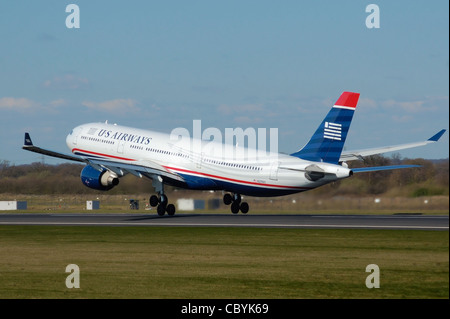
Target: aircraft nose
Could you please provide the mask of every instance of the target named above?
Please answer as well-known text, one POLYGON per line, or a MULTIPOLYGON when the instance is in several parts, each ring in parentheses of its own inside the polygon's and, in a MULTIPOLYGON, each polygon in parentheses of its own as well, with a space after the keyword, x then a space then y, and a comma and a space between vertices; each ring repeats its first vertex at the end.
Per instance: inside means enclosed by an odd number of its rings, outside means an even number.
POLYGON ((66 139, 66 143, 69 149, 72 150, 77 143, 77 128, 75 128, 67 135, 66 139))
POLYGON ((66 139, 66 143, 70 150, 72 147, 71 148, 72 143, 72 137, 73 139, 72 134, 74 132, 70 132, 67 136, 66 139))

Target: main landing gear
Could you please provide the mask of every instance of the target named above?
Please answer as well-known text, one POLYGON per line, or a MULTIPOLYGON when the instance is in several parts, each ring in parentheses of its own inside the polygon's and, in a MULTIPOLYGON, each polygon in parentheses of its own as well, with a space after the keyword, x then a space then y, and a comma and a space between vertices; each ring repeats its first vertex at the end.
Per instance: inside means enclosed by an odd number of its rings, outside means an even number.
POLYGON ((159 197, 155 195, 152 195, 149 200, 150 206, 155 207, 157 207, 157 212, 159 216, 163 216, 167 211, 168 216, 172 216, 174 215, 176 210, 174 205, 172 204, 168 204, 168 199, 166 195, 164 193, 164 184, 162 183, 162 179, 159 175, 158 178, 153 179, 153 183, 152 183, 155 188, 156 191, 159 195, 159 197))
POLYGON ((246 214, 249 210, 249 206, 247 202, 241 202, 241 198, 240 194, 233 193, 235 194, 232 195, 228 193, 224 195, 223 200, 223 201, 225 205, 230 205, 231 203, 231 213, 236 214, 240 211, 244 214, 246 214))
POLYGON ((176 210, 174 205, 172 204, 168 204, 168 199, 166 195, 162 194, 158 197, 156 195, 152 195, 150 198, 149 203, 150 201, 150 206, 155 207, 157 207, 157 212, 159 216, 163 216, 167 211, 168 216, 172 216, 174 215, 176 210))

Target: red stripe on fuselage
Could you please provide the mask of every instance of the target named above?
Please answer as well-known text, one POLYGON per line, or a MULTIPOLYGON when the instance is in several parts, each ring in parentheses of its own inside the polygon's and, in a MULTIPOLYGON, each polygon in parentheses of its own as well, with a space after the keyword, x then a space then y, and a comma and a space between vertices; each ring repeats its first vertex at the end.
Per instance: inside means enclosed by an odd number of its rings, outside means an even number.
POLYGON ((215 175, 188 170, 184 169, 171 167, 167 166, 162 166, 167 169, 182 172, 191 174, 195 174, 213 178, 220 179, 232 182, 244 183, 246 184, 262 186, 271 187, 281 188, 298 189, 305 190, 310 189, 312 188, 306 187, 302 187, 288 186, 282 185, 268 184, 253 182, 234 179, 215 175))
POLYGON ((122 160, 133 161, 137 161, 134 159, 127 158, 115 156, 101 153, 84 150, 76 148, 74 148, 73 150, 72 148, 72 153, 78 151, 94 155, 97 155, 112 158, 122 160))
MULTIPOLYGON (((207 177, 225 180, 230 182, 241 183, 260 186, 280 188, 293 189, 306 190, 312 188, 306 187, 299 187, 282 185, 268 184, 246 181, 219 176, 205 173, 197 172, 185 169, 171 167, 169 166, 162 166, 169 170, 173 170, 186 173, 193 174, 201 175, 207 177)), ((71 153, 78 151, 94 155, 102 156, 111 158, 115 159, 131 161, 137 161, 134 159, 126 158, 95 152, 74 148, 71 153)))

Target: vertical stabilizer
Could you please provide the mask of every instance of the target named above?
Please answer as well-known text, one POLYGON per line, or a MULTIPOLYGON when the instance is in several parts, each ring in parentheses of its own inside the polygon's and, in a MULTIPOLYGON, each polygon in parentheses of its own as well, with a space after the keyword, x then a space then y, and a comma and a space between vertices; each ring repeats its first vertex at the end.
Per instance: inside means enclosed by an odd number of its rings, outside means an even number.
POLYGON ((335 104, 331 109, 307 144, 300 150, 290 155, 307 160, 337 164, 339 160, 356 107, 360 94, 351 92, 343 92, 335 104))

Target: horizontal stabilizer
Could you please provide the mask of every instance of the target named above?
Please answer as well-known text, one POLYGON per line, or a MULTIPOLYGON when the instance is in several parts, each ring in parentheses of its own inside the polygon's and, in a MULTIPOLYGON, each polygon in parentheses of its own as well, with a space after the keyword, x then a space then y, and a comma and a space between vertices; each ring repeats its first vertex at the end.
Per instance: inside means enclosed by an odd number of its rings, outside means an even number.
POLYGON ((421 167, 421 165, 395 165, 391 166, 387 166, 369 167, 353 168, 351 169, 354 173, 365 172, 379 171, 386 170, 390 170, 408 168, 414 168, 421 167))
POLYGON ((363 159, 364 157, 379 154, 390 152, 422 146, 432 143, 437 142, 446 131, 445 128, 437 133, 427 140, 425 141, 410 143, 398 145, 388 146, 383 147, 366 149, 349 151, 343 151, 340 157, 340 162, 346 161, 359 160, 363 159))

